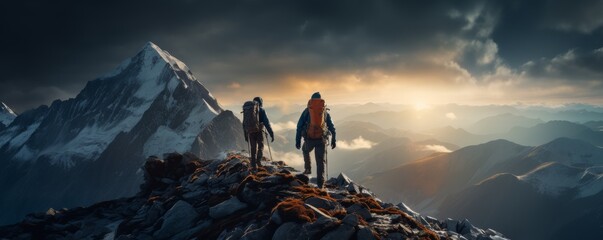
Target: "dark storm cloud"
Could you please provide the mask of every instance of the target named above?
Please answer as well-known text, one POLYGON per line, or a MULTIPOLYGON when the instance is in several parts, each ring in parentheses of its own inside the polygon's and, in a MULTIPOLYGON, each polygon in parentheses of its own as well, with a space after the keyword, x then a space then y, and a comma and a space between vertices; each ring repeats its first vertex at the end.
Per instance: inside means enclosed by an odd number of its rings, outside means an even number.
POLYGON ((500 50, 499 54, 511 67, 519 67, 529 61, 544 57, 551 58, 575 48, 594 49, 602 47, 603 32, 602 28, 603 20, 600 13, 603 12, 603 1, 599 0, 568 1, 548 0, 534 0, 532 1, 505 1, 503 13, 499 15, 498 23, 492 35, 500 50))
POLYGON ((601 83, 603 79, 603 48, 599 48, 591 51, 585 51, 581 49, 573 49, 563 54, 557 56, 551 59, 547 58, 543 58, 536 61, 530 61, 523 66, 524 72, 526 74, 533 78, 548 80, 557 80, 566 81, 570 83, 578 81, 597 81, 601 83))
POLYGON ((448 52, 461 51, 455 59, 460 65, 478 76, 493 71, 504 61, 517 68, 529 60, 555 56, 581 44, 593 50, 600 47, 594 38, 601 36, 600 24, 594 14, 583 17, 580 9, 564 12, 563 18, 544 27, 541 22, 552 16, 548 12, 560 11, 554 1, 532 1, 528 2, 494 1, 486 3, 482 1, 205 1, 179 0, 175 1, 15 1, 3 3, 0 18, 2 26, 0 70, 3 74, 0 85, 0 99, 20 111, 60 98, 73 97, 89 81, 109 70, 124 59, 133 55, 147 41, 152 41, 187 63, 197 77, 206 82, 212 90, 227 91, 230 84, 269 84, 290 75, 304 75, 352 72, 365 77, 362 81, 374 81, 367 73, 375 69, 392 73, 421 69, 432 71, 438 67, 424 57, 448 52), (528 33, 559 38, 554 40, 514 35, 528 33), (532 48, 537 55, 529 55, 526 48, 532 48), (544 44, 545 51, 534 47, 544 44), (580 32, 578 38, 572 31, 580 32))

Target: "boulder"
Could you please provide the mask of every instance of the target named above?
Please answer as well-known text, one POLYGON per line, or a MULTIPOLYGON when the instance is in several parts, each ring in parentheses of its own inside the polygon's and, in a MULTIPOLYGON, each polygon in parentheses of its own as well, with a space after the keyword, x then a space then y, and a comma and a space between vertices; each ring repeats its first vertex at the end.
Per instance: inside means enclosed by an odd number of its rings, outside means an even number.
POLYGON ((450 218, 447 218, 444 223, 445 225, 444 227, 449 231, 458 232, 457 229, 458 221, 455 220, 450 218))
POLYGON ((376 240, 376 239, 371 230, 371 229, 365 226, 360 225, 358 230, 357 233, 357 239, 368 240, 376 240))
POLYGON ((164 161, 155 156, 150 156, 146 161, 144 166, 145 172, 145 180, 158 179, 163 178, 165 175, 165 165, 164 161))
POLYGON ((282 218, 278 212, 279 211, 273 211, 273 212, 270 218, 270 222, 274 223, 278 225, 281 225, 282 223, 282 218))
POLYGON ((305 184, 309 184, 310 180, 308 176, 303 174, 299 174, 295 175, 295 178, 305 184))
POLYGON ((158 239, 166 239, 171 237, 191 227, 198 215, 193 207, 188 203, 184 201, 180 200, 173 205, 166 213, 162 218, 163 222, 160 229, 156 233, 155 231, 154 237, 158 239))
POLYGON ((345 240, 349 239, 353 236, 355 232, 355 228, 354 227, 347 224, 341 224, 340 226, 335 229, 335 230, 331 231, 322 237, 321 240, 345 240))
POLYGON ((216 205, 212 207, 210 207, 209 212, 210 217, 214 219, 220 219, 230 215, 237 211, 241 210, 242 209, 247 208, 247 204, 242 202, 236 197, 231 197, 230 199, 216 205))
POLYGON ((317 217, 331 217, 319 209, 314 206, 313 206, 309 204, 303 204, 307 207, 311 209, 315 213, 317 217))
POLYGON ((411 216, 416 218, 416 217, 420 216, 420 214, 414 211, 404 203, 400 203, 395 206, 397 207, 404 212, 411 216))
POLYGON ((311 197, 307 199, 306 198, 305 203, 311 205, 315 207, 320 208, 327 210, 331 210, 337 207, 337 203, 321 197, 311 197))
POLYGON ((361 190, 361 189, 358 185, 354 183, 350 183, 347 187, 347 190, 351 193, 362 193, 361 190))
POLYGON ((338 220, 339 219, 331 217, 325 216, 320 216, 316 221, 310 224, 305 224, 304 227, 310 238, 312 238, 322 232, 326 231, 335 227, 339 225, 338 220))
POLYGON ((362 218, 366 220, 370 220, 372 217, 372 216, 369 209, 365 208, 363 205, 359 204, 354 204, 346 209, 347 213, 352 214, 350 213, 355 213, 362 217, 362 218))
POLYGON ((277 229, 272 237, 273 240, 278 240, 285 239, 289 240, 302 239, 307 239, 309 238, 306 231, 305 230, 302 226, 301 224, 293 222, 288 222, 283 224, 279 227, 277 229))
POLYGON ((348 214, 343 218, 342 223, 347 224, 351 226, 358 226, 359 222, 358 215, 354 214, 348 214))
POLYGON ((336 178, 335 185, 342 187, 346 187, 347 186, 353 182, 348 176, 343 173, 340 173, 338 177, 336 178))
POLYGON ((249 231, 245 232, 243 236, 240 238, 243 240, 260 240, 271 239, 275 230, 273 226, 269 224, 267 224, 263 226, 263 227, 249 231))

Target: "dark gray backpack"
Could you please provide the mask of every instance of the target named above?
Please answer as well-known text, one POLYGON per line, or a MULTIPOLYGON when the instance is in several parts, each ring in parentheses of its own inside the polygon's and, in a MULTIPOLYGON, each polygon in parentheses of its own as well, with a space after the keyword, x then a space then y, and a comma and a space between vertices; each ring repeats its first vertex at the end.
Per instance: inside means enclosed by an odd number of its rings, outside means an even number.
POLYGON ((258 103, 254 101, 248 101, 244 103, 243 108, 243 126, 247 133, 253 133, 261 131, 260 123, 259 118, 259 108, 260 110, 259 103, 258 103))

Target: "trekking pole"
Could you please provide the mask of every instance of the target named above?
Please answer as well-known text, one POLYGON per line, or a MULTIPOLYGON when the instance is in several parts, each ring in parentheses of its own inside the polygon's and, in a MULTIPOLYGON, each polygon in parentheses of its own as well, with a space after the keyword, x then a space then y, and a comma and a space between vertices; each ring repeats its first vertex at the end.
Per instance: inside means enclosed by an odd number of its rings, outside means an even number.
POLYGON ((266 141, 268 144, 269 152, 270 156, 270 160, 273 161, 274 161, 272 156, 270 144, 270 140, 268 139, 268 135, 267 131, 264 130, 264 133, 266 137, 266 141))
POLYGON ((328 141, 327 139, 327 143, 325 147, 325 163, 326 167, 325 165, 326 171, 326 180, 330 179, 328 177, 328 148, 329 146, 328 141))
POLYGON ((250 148, 251 150, 251 145, 250 140, 251 142, 250 135, 251 134, 247 133, 247 140, 248 150, 248 154, 251 161, 251 153, 250 148))

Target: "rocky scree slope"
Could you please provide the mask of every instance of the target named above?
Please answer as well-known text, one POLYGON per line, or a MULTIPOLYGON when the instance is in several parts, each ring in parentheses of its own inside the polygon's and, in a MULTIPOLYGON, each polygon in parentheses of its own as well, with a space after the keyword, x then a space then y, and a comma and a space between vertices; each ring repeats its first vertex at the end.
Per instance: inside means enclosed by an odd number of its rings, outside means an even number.
POLYGON ((164 155, 164 159, 150 156, 144 164, 145 180, 136 196, 98 203, 91 206, 58 210, 50 209, 45 213, 30 214, 18 224, 0 227, 0 239, 226 239, 504 239, 503 235, 491 229, 485 230, 473 226, 468 220, 458 221, 451 219, 440 221, 434 218, 418 214, 402 203, 397 205, 382 202, 366 189, 352 181, 343 174, 328 180, 326 189, 317 189, 309 178, 280 162, 263 161, 263 165, 257 173, 251 173, 248 157, 232 153, 223 160, 202 160, 189 153, 184 154, 172 153, 164 155))

